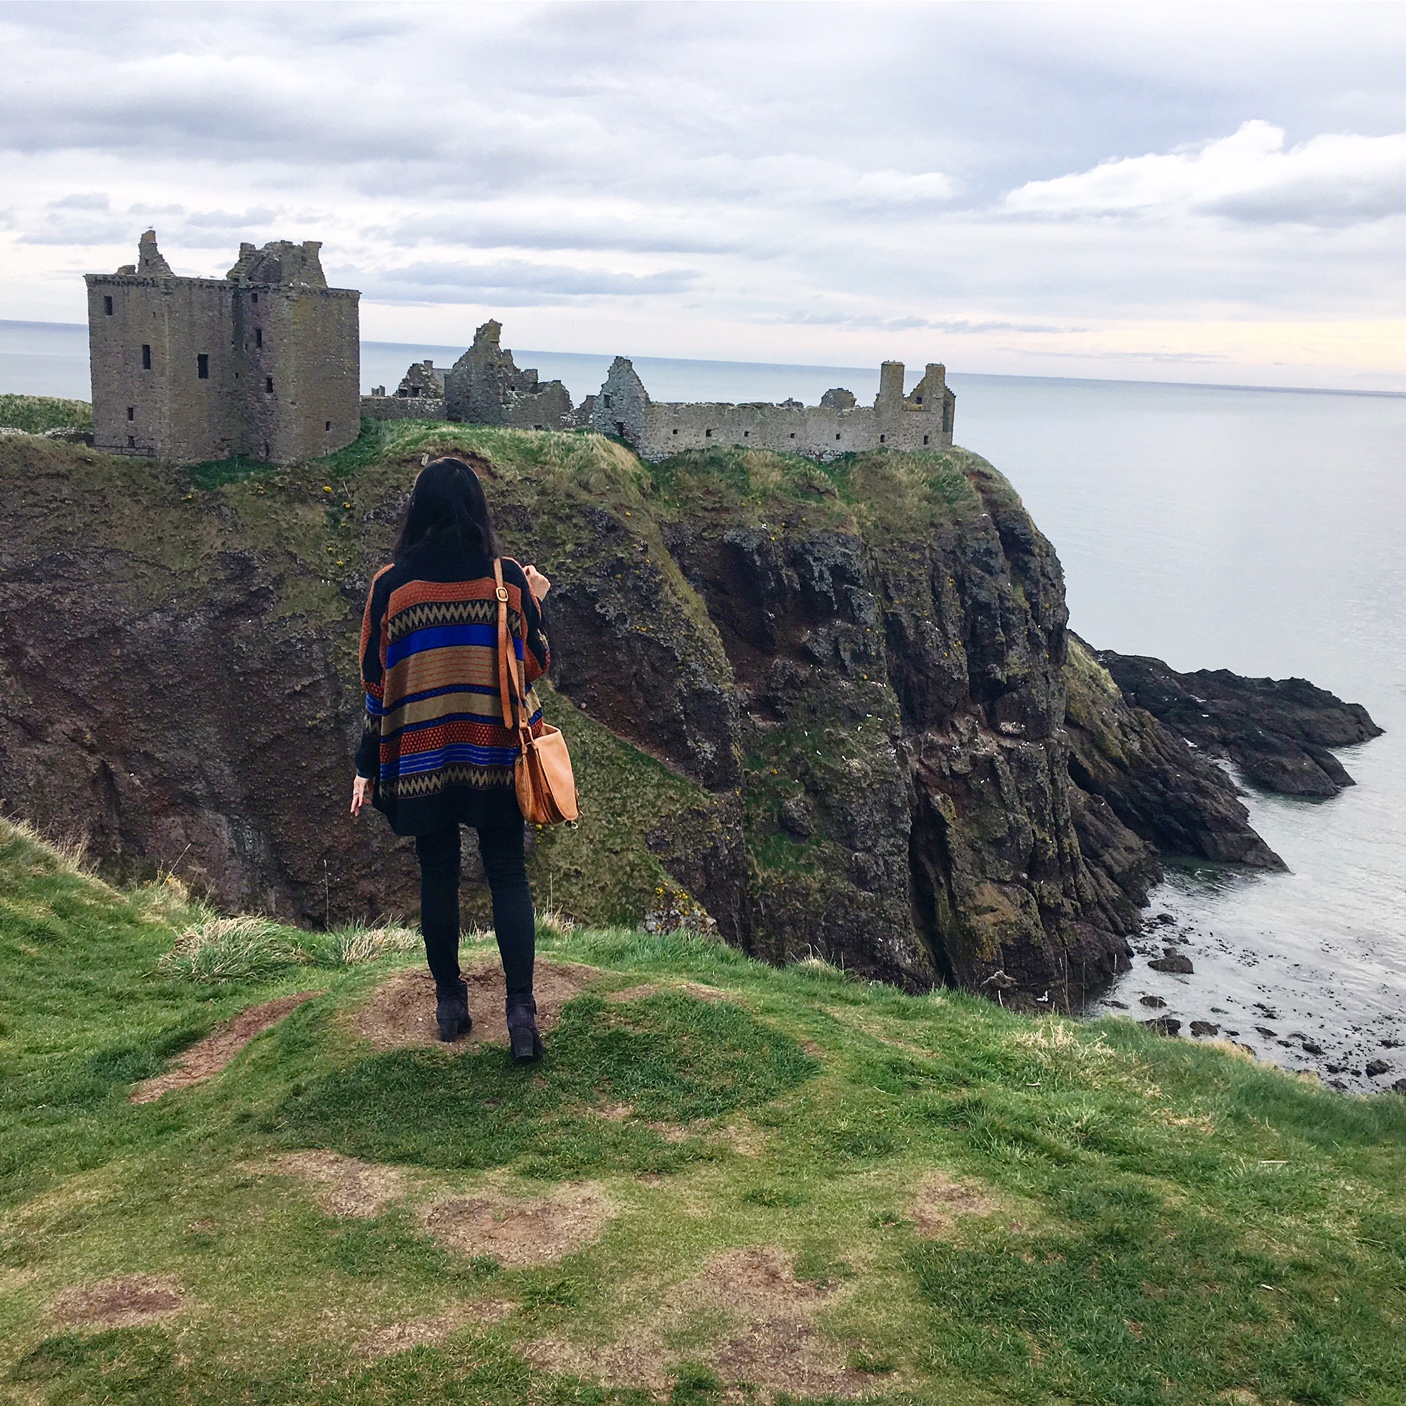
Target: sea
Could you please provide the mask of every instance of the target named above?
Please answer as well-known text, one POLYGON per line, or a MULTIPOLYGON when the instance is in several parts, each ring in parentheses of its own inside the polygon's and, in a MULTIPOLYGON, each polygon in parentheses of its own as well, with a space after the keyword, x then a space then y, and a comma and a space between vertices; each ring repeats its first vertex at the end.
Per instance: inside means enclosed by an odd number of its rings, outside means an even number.
MULTIPOLYGON (((1063 563, 1073 627, 1094 646, 1160 657, 1179 670, 1222 667, 1252 676, 1303 677, 1367 708, 1386 734, 1339 755, 1357 784, 1331 800, 1295 800, 1244 789, 1254 825, 1288 865, 1289 873, 1267 874, 1202 863, 1176 863, 1152 898, 1150 936, 1137 939, 1133 968, 1091 1003, 1088 1013, 1146 1019, 1202 1020, 1261 1057, 1359 1093, 1406 1078, 1406 498, 1406 395, 965 374, 955 369, 956 442, 986 457, 1011 480, 1063 563), (1147 966, 1169 937, 1193 960, 1191 975, 1161 974, 1147 966)), ((812 404, 833 385, 873 398, 878 369, 637 358, 634 365, 656 399, 774 401, 793 396, 812 404)), ((82 326, 0 322, 0 390, 88 398, 86 331, 82 326)), ((394 387, 411 359, 451 365, 463 347, 364 342, 363 384, 394 387)), ((522 350, 517 363, 564 381, 576 400, 598 388, 612 357, 522 350)))

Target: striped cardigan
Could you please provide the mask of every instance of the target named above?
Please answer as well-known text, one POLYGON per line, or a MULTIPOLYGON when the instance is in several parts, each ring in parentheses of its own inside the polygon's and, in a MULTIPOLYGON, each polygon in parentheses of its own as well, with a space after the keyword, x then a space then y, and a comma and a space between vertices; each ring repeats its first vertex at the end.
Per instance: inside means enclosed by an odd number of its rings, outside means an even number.
MULTIPOLYGON (((361 660, 365 699, 363 738, 356 757, 358 774, 376 778, 374 805, 386 814, 399 834, 415 834, 460 820, 476 823, 465 795, 510 788, 519 747, 516 731, 503 725, 497 661, 497 605, 491 559, 482 554, 463 555, 453 546, 430 544, 406 561, 382 568, 370 587, 361 633, 361 660)), ((531 685, 549 667, 550 655, 539 609, 518 563, 504 557, 503 572, 517 661, 525 666, 527 708, 534 736, 541 734, 541 712, 531 685), (523 651, 524 619, 528 649, 523 651)))

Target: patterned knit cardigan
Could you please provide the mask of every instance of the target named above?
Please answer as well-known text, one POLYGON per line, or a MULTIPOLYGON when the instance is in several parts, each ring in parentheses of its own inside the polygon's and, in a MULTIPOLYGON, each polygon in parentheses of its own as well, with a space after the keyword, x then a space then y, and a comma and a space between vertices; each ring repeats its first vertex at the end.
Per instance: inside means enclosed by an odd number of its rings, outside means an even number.
MULTIPOLYGON (((361 658, 366 701, 362 742, 357 755, 358 774, 376 778, 375 805, 387 814, 399 834, 418 833, 451 820, 444 803, 458 787, 474 792, 513 787, 513 765, 520 751, 516 731, 503 725, 497 661, 497 605, 491 560, 483 554, 461 555, 456 548, 424 548, 407 561, 383 568, 372 581, 362 625, 361 658)), ((539 609, 518 563, 504 557, 503 570, 517 661, 525 664, 526 699, 533 735, 541 735, 542 720, 532 683, 546 671, 551 659, 539 609), (523 651, 524 618, 529 649, 523 651)))

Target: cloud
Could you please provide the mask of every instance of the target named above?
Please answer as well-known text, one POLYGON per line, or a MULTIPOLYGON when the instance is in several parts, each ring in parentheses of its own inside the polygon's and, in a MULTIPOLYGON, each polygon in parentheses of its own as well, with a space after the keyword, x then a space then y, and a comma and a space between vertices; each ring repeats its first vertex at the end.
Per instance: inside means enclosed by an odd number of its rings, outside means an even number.
POLYGON ((106 210, 110 207, 108 197, 102 193, 76 193, 48 202, 48 208, 52 210, 106 210))
POLYGON ((1406 213, 1406 132, 1382 136, 1324 134, 1287 148, 1284 130, 1260 119, 1244 122, 1234 134, 1165 153, 1108 161, 1081 173, 1027 183, 1006 196, 1001 208, 1010 214, 1048 218, 1129 215, 1218 215, 1248 222, 1334 225, 1406 213))
POLYGON ((693 270, 676 269, 640 274, 514 260, 485 264, 418 263, 382 271, 365 271, 362 292, 391 301, 482 303, 499 302, 506 306, 534 305, 582 298, 656 296, 680 293, 691 288, 699 275, 693 270))

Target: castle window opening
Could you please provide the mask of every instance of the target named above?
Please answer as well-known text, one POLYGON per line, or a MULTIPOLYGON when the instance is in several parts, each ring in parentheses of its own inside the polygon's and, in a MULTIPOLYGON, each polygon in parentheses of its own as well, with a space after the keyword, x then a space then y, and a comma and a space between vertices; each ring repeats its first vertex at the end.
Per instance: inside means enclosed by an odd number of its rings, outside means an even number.
POLYGON ((835 440, 838 441, 841 439, 841 435, 838 431, 835 435, 835 440))
POLYGON ((545 427, 541 424, 536 424, 532 427, 536 431, 540 431, 545 427))
POLYGON ((104 310, 106 315, 112 316, 114 312, 113 297, 109 295, 104 295, 104 310))
POLYGON ((929 444, 929 436, 925 434, 923 437, 923 445, 926 446, 929 444))
POLYGON ((676 427, 671 432, 673 436, 678 436, 679 431, 676 427))
POLYGON ((251 300, 254 305, 257 305, 259 300, 257 291, 251 294, 251 300))
POLYGON ((915 403, 921 405, 923 401, 923 397, 920 395, 915 396, 915 403))
POLYGON ((147 370, 152 369, 152 350, 150 344, 143 344, 142 349, 142 369, 147 370))
POLYGON ((209 379, 209 356, 205 353, 197 354, 197 373, 198 379, 209 379))
POLYGON ((274 389, 274 380, 272 376, 268 376, 265 381, 267 393, 272 393, 274 389))
POLYGON ((711 438, 713 434, 713 429, 709 428, 705 430, 705 437, 711 438))
POLYGON ((886 443, 886 434, 880 434, 879 439, 881 444, 886 443))
POLYGON ((263 344, 263 336, 261 328, 255 328, 255 344, 256 348, 261 348, 263 344))
POLYGON ((134 413, 134 407, 128 406, 126 412, 128 421, 134 421, 135 416, 134 413))
POLYGON ((789 437, 793 439, 797 437, 795 432, 791 432, 789 437))
POLYGON ((127 444, 129 448, 136 448, 136 443, 135 436, 130 434, 127 438, 127 444))
POLYGON ((744 437, 750 437, 750 430, 744 430, 744 437))
POLYGON ((611 408, 612 402, 612 396, 609 394, 604 394, 603 396, 604 408, 611 408))
POLYGON ((330 431, 332 428, 332 423, 330 420, 326 420, 324 427, 325 431, 330 431))

